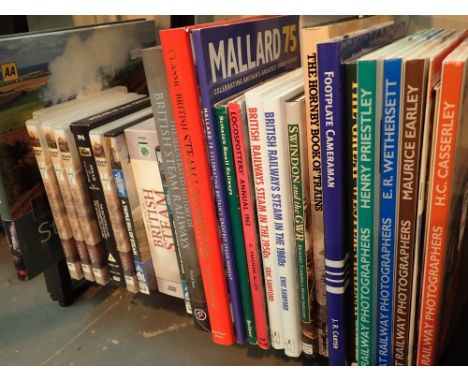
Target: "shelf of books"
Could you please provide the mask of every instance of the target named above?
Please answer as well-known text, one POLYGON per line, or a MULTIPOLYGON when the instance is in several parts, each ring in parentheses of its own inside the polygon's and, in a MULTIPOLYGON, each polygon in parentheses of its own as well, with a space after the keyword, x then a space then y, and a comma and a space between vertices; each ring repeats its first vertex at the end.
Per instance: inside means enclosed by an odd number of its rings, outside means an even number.
POLYGON ((127 289, 129 293, 166 294, 180 300, 197 327, 219 345, 243 344, 296 357, 319 357, 330 365, 438 365, 466 303, 468 179, 468 19, 458 20, 455 27, 423 27, 418 18, 384 16, 356 17, 325 20, 295 16, 253 16, 156 31, 154 21, 132 21, 0 37, 0 215, 18 277, 27 281, 65 259, 66 267, 61 272, 72 279, 127 289))

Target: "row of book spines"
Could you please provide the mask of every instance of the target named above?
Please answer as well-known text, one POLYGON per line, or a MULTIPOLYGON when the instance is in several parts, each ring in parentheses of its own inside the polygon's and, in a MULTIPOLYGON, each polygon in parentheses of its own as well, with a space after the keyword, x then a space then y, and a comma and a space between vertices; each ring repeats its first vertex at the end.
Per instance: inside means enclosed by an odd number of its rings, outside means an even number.
POLYGON ((162 160, 161 165, 166 175, 168 198, 173 209, 173 221, 175 233, 185 273, 185 280, 193 313, 193 318, 196 326, 205 331, 210 331, 210 321, 195 241, 191 212, 188 199, 176 129, 170 99, 164 62, 161 47, 142 50, 142 57, 154 118, 162 160))
MULTIPOLYGON (((358 360, 361 364, 404 365, 411 363, 412 353, 417 351, 409 346, 413 341, 409 338, 412 334, 409 327, 416 324, 410 320, 416 314, 410 310, 417 308, 409 303, 414 297, 414 288, 418 288, 418 283, 414 281, 416 245, 424 245, 417 242, 416 222, 420 168, 421 146, 424 108, 423 103, 425 81, 424 76, 425 60, 415 59, 407 61, 403 68, 400 60, 385 60, 383 83, 393 85, 384 87, 384 100, 396 98, 392 104, 396 109, 391 135, 401 139, 402 153, 397 152, 399 145, 394 142, 389 146, 385 140, 381 141, 382 153, 379 157, 393 158, 393 163, 380 163, 381 173, 379 194, 375 193, 375 204, 380 194, 380 218, 378 226, 380 238, 378 265, 377 297, 372 297, 379 313, 378 318, 363 320, 359 317, 357 323, 361 331, 358 341, 362 340, 358 353, 358 360), (391 242, 386 244, 382 236, 383 227, 390 232, 391 242), (400 104, 400 79, 403 69, 405 73, 405 81, 401 84, 402 100, 400 104), (377 336, 376 340, 371 342, 363 339, 374 332, 377 336), (385 174, 391 168, 393 182, 386 181, 385 174), (384 151, 386 147, 394 147, 395 151, 388 155, 384 151), (395 253, 395 266, 392 256, 383 257, 384 253, 395 253), (373 360, 372 345, 379 355, 373 360), (402 109, 401 125, 398 117, 400 105, 402 109), (377 328, 371 326, 377 320, 377 328), (384 186, 391 187, 389 193, 384 186), (402 132, 397 133, 399 124, 402 132), (406 182, 404 189, 400 183, 406 182), (389 273, 392 277, 384 277, 389 273), (387 244, 390 248, 385 250, 387 244)), ((430 328, 432 341, 424 340, 424 333, 419 333, 418 364, 433 364, 436 359, 436 343, 434 332, 437 325, 432 322, 430 328)), ((358 82, 358 88, 362 88, 366 94, 372 86, 367 85, 365 75, 358 82)), ((419 328, 425 328, 424 311, 420 311, 421 321, 419 328)), ((387 121, 385 105, 383 105, 382 121, 387 121)), ((428 288, 423 284, 422 305, 428 288)), ((454 90, 458 103, 460 92, 454 90)), ((375 103, 370 101, 365 103, 371 108, 375 103)), ((362 67, 376 63, 363 62, 362 67)), ((428 200, 429 212, 433 201, 428 200)), ((382 133, 385 134, 385 122, 382 126, 382 133)), ((422 278, 423 282, 428 283, 427 278, 422 278)), ((389 135, 384 135, 384 139, 389 139, 389 135)), ((437 151, 432 157, 437 158, 437 151)), ((424 253, 429 253, 427 247, 424 253)), ((360 115, 358 119, 366 116, 360 115)), ((432 147, 438 148, 437 144, 432 147)))

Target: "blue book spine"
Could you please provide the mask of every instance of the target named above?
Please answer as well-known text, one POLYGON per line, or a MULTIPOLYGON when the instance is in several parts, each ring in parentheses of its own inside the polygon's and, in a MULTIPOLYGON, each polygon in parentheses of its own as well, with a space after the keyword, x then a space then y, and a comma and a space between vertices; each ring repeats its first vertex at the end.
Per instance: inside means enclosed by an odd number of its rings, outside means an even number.
POLYGON ((391 365, 391 360, 393 301, 393 295, 395 236, 395 218, 396 220, 398 151, 401 75, 401 59, 389 59, 384 61, 383 78, 383 95, 381 137, 380 184, 380 207, 379 230, 378 275, 378 295, 377 302, 378 306, 377 331, 377 365, 391 365))
POLYGON ((345 182, 346 178, 345 169, 345 145, 344 100, 344 77, 339 42, 317 44, 318 64, 320 111, 320 133, 322 145, 322 169, 324 213, 324 238, 325 250, 327 303, 329 344, 329 365, 347 365, 347 332, 346 328, 347 304, 346 297, 348 281, 348 258, 346 240, 346 203, 345 182))
MULTIPOLYGON (((230 296, 236 339, 238 343, 245 343, 246 339, 246 331, 242 306, 238 273, 235 258, 234 244, 232 238, 228 200, 227 202, 226 186, 223 171, 223 162, 218 142, 220 142, 216 122, 216 117, 214 113, 214 104, 212 104, 206 86, 209 79, 205 77, 206 72, 202 70, 197 70, 201 95, 202 118, 204 123, 206 139, 207 139, 209 159, 212 172, 212 183, 215 196, 220 229, 220 233, 227 276, 228 286, 230 296)), ((195 52, 202 52, 200 35, 192 32, 192 42, 195 52)), ((197 67, 204 67, 203 54, 196 54, 196 63, 197 67)))

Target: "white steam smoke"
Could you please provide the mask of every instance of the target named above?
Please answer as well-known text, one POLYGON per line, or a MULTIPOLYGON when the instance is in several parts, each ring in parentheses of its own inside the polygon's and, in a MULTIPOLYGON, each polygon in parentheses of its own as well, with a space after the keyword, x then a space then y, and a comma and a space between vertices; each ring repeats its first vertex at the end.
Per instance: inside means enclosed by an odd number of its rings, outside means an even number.
POLYGON ((103 30, 96 30, 86 40, 82 40, 76 35, 71 36, 68 40, 62 55, 50 62, 49 67, 50 75, 47 88, 43 94, 44 101, 55 103, 86 94, 97 92, 106 87, 108 79, 112 79, 119 69, 123 67, 130 55, 130 49, 140 48, 138 43, 132 35, 119 31, 107 32, 103 30))

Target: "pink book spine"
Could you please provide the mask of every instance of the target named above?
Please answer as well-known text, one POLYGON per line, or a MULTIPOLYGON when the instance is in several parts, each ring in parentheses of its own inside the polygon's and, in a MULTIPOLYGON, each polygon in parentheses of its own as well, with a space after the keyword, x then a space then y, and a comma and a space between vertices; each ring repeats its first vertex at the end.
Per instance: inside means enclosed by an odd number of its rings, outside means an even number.
POLYGON ((245 245, 253 305, 258 344, 260 348, 267 349, 269 346, 269 339, 266 314, 266 310, 262 280, 262 267, 260 261, 261 254, 258 242, 258 238, 256 220, 256 215, 254 210, 251 185, 253 184, 251 177, 249 177, 250 161, 247 155, 250 151, 249 147, 245 147, 248 142, 248 136, 244 130, 247 126, 243 118, 242 103, 233 101, 228 104, 229 122, 233 146, 234 159, 239 193, 239 198, 245 245))

